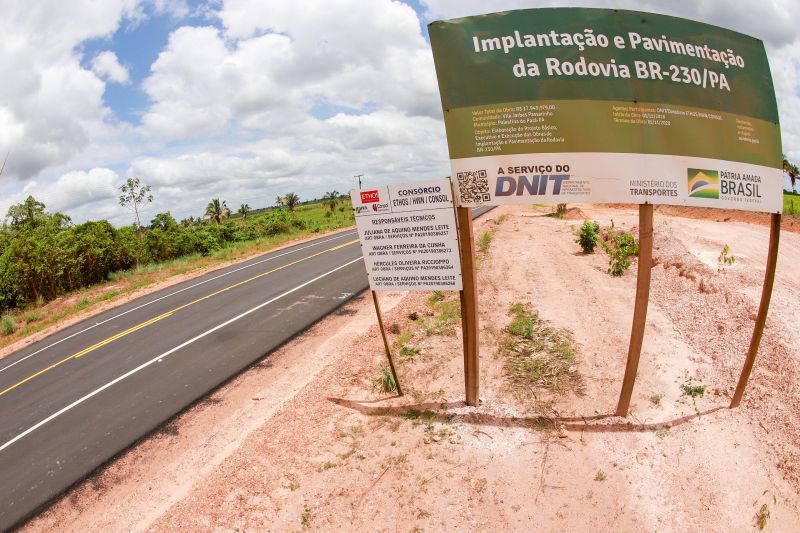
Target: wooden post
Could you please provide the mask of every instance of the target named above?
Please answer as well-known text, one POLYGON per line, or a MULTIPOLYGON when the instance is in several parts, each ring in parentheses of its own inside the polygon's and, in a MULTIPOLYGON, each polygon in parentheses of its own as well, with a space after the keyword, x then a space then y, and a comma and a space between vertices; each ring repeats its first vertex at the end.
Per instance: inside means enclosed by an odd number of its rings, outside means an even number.
POLYGON ((736 388, 730 404, 731 409, 737 407, 741 401, 751 373, 758 350, 765 326, 769 306, 774 283, 778 253, 778 249, 780 232, 781 214, 773 213, 771 217, 770 238, 768 252, 768 257, 759 309, 745 362, 736 388))
POLYGON ((460 247, 463 289, 461 293, 461 307, 463 334, 466 404, 470 406, 477 406, 479 401, 479 351, 477 291, 472 218, 470 208, 456 207, 460 247))
POLYGON ((403 396, 403 394, 393 361, 388 341, 383 322, 376 291, 371 291, 371 292, 377 316, 378 322, 384 345, 386 354, 390 367, 391 371, 397 387, 398 396, 403 396))
POLYGON ((649 296, 652 262, 653 228, 653 204, 641 204, 639 208, 639 253, 636 294, 628 356, 622 387, 616 412, 617 416, 627 417, 638 367, 643 340, 649 296))

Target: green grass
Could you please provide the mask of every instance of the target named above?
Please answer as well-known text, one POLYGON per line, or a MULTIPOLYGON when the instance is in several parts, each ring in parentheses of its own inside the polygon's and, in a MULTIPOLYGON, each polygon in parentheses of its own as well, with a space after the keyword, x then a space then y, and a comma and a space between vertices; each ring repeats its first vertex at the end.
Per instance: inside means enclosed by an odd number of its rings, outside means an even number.
POLYGON ((783 192, 783 214, 787 216, 800 216, 800 194, 795 193, 791 193, 783 192))
POLYGON ((403 345, 400 350, 400 355, 408 360, 412 359, 422 351, 418 348, 403 345))
POLYGON ((383 393, 397 392, 397 384, 392 374, 391 370, 387 365, 383 365, 373 377, 373 387, 383 393))
POLYGON ((433 335, 456 336, 456 326, 461 322, 460 307, 460 301, 453 299, 443 299, 432 304, 428 301, 434 312, 434 316, 420 320, 420 329, 427 335, 433 335))
POLYGON ((488 251, 493 239, 494 233, 492 230, 490 230, 483 233, 479 238, 477 242, 477 246, 479 254, 486 254, 488 251))
POLYGON ((538 399, 539 392, 562 393, 569 391, 581 393, 583 389, 583 381, 577 369, 575 348, 571 336, 546 324, 528 304, 515 303, 509 309, 512 320, 505 329, 506 337, 501 347, 501 354, 506 358, 505 367, 507 379, 513 391, 523 399, 538 399))

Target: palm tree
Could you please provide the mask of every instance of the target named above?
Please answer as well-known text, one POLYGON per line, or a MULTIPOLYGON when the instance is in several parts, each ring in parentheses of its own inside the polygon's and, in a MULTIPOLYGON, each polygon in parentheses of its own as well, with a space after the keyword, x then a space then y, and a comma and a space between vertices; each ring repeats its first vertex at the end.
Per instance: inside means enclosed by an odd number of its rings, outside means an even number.
POLYGON ((800 169, 794 164, 789 161, 784 154, 783 159, 783 169, 789 176, 791 184, 792 192, 796 191, 795 190, 796 179, 799 174, 800 176, 800 169))
POLYGON ((230 216, 230 211, 225 201, 220 202, 219 198, 214 198, 208 205, 206 209, 205 218, 216 221, 219 224, 223 220, 230 216))
POLYGON ((251 210, 250 206, 247 204, 241 204, 238 210, 238 214, 242 215, 243 219, 246 220, 248 214, 251 210))
POLYGON ((334 190, 326 193, 323 197, 323 203, 328 205, 333 213, 334 212, 337 204, 337 200, 339 196, 338 191, 334 190))
POLYGON ((294 207, 298 204, 300 200, 299 196, 292 192, 290 192, 284 196, 283 201, 284 205, 287 206, 290 211, 293 211, 294 207))
POLYGON ((281 196, 277 196, 275 202, 278 208, 284 206, 285 200, 285 198, 281 196))

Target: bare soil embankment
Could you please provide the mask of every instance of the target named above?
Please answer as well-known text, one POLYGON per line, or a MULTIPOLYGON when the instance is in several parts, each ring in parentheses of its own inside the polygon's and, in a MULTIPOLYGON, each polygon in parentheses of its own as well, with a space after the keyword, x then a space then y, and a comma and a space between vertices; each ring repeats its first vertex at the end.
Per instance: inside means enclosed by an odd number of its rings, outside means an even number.
MULTIPOLYGON (((765 337, 742 408, 726 410, 749 341, 763 277, 768 229, 758 224, 688 219, 657 213, 652 288, 645 343, 629 419, 612 417, 624 368, 635 287, 635 264, 622 278, 609 277, 605 253, 581 254, 573 233, 580 220, 556 220, 530 207, 498 208, 476 222, 476 237, 490 230, 493 236, 479 262, 481 333, 481 406, 464 406, 460 321, 454 313, 456 294, 432 299, 429 293, 381 293, 406 396, 401 398, 377 391, 372 380, 383 361, 382 346, 369 299, 359 298, 220 390, 72 490, 24 528, 33 531, 137 530, 380 531, 571 531, 591 529, 629 531, 742 531, 755 530, 760 516, 768 531, 800 530, 799 498, 800 406, 797 316, 800 286, 800 235, 783 235, 777 282, 765 337), (574 351, 574 361, 562 368, 576 387, 521 389, 508 380, 510 309, 518 303, 539 316, 530 331, 548 331, 549 346, 566 342, 574 351), (737 261, 722 269, 716 260, 725 243, 737 261)), ((636 232, 635 209, 579 206, 585 216, 636 232)), ((552 385, 550 370, 537 375, 552 385)))

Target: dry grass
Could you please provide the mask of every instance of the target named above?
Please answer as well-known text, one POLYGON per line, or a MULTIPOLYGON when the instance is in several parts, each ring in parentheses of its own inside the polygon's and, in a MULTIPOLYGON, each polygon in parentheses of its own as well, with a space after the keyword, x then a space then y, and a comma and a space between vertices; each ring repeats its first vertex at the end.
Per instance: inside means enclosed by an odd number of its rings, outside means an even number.
POLYGON ((516 303, 510 307, 509 314, 513 317, 511 322, 504 330, 506 337, 501 347, 501 354, 506 360, 505 367, 507 378, 511 388, 517 396, 524 400, 542 400, 542 394, 562 394, 568 392, 582 394, 584 387, 583 379, 577 369, 574 342, 569 333, 555 329, 546 324, 529 305, 516 303))

